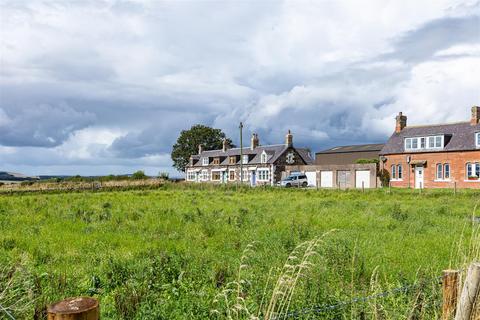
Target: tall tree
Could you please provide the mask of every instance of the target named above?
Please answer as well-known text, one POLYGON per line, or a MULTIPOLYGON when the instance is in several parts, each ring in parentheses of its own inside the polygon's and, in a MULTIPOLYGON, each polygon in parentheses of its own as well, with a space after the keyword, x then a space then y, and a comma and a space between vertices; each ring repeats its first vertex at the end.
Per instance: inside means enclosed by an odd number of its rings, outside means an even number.
MULTIPOLYGON (((198 145, 202 144, 204 150, 211 150, 222 149, 223 143, 223 139, 227 137, 221 130, 202 125, 194 125, 188 130, 182 130, 177 140, 173 147, 171 155, 173 162, 173 167, 180 171, 184 172, 185 168, 189 161, 190 156, 198 153, 198 145)), ((228 145, 232 145, 231 139, 227 138, 228 145)))

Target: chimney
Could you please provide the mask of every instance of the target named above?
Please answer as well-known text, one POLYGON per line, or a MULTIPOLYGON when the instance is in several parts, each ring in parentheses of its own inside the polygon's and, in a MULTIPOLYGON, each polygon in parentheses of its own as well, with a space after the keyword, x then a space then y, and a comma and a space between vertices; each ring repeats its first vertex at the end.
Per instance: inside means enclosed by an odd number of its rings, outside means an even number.
POLYGON ((285 144, 289 147, 291 147, 293 144, 293 135, 292 135, 290 130, 289 129, 286 135, 286 137, 285 144))
POLYGON ((402 114, 402 112, 399 112, 398 116, 396 118, 396 126, 395 131, 396 133, 400 133, 407 125, 407 117, 402 114))
POLYGON ((257 147, 259 146, 259 139, 257 134, 255 133, 253 133, 251 139, 251 150, 253 150, 257 147))
POLYGON ((198 147, 198 153, 199 155, 203 152, 203 148, 202 144, 199 144, 198 147))
POLYGON ((229 143, 228 143, 226 138, 223 139, 223 144, 222 151, 225 152, 230 148, 229 143))
POLYGON ((474 126, 480 123, 480 106, 473 106, 471 110, 471 125, 474 126))

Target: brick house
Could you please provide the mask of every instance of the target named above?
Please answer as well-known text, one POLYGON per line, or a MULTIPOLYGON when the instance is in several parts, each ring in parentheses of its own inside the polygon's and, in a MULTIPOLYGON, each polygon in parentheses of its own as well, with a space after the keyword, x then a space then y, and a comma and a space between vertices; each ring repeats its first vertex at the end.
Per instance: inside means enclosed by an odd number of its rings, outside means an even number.
POLYGON ((457 123, 416 126, 407 126, 407 117, 400 112, 396 119, 396 126, 395 131, 385 145, 380 153, 381 166, 390 173, 392 187, 439 188, 451 188, 455 185, 459 188, 480 188, 480 107, 473 106, 470 121, 457 123))
POLYGON ((310 153, 306 148, 297 148, 293 146, 293 136, 289 130, 284 144, 270 145, 261 146, 257 134, 252 135, 250 147, 244 147, 243 152, 238 148, 231 148, 224 142, 222 150, 212 150, 204 151, 200 145, 198 155, 191 155, 189 164, 186 168, 186 180, 192 182, 231 183, 236 183, 241 181, 241 170, 243 170, 243 183, 253 185, 273 185, 281 179, 281 174, 285 169, 285 165, 304 165, 313 163, 310 153))

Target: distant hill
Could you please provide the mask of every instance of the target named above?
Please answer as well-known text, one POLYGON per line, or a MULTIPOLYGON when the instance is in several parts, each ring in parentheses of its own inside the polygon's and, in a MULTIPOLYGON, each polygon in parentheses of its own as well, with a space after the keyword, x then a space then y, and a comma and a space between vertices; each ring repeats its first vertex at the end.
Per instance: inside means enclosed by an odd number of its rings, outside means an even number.
POLYGON ((0 171, 0 180, 3 181, 26 181, 39 180, 40 178, 36 176, 29 176, 19 173, 12 172, 8 172, 0 171))

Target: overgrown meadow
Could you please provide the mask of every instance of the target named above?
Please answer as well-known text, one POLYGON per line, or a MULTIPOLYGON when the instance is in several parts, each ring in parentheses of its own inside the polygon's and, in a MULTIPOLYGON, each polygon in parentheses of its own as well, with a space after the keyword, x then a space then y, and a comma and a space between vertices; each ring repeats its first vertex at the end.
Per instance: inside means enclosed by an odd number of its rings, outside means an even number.
MULTIPOLYGON (((438 317, 441 299, 439 277, 444 268, 461 268, 479 256, 479 236, 475 208, 480 198, 479 191, 461 191, 456 194, 445 190, 428 190, 421 193, 411 190, 372 190, 364 193, 357 191, 274 189, 176 185, 167 184, 154 190, 8 195, 0 195, 0 304, 17 319, 44 319, 46 304, 71 296, 94 296, 100 300, 102 319, 266 319, 290 318, 311 319, 401 319, 413 316, 417 319, 433 319, 438 317)), ((0 318, 6 318, 0 307, 0 318)))

